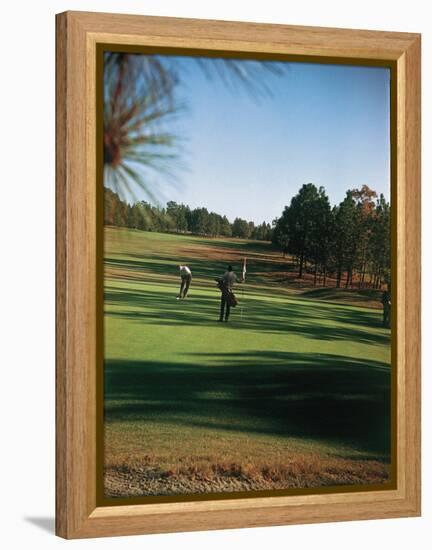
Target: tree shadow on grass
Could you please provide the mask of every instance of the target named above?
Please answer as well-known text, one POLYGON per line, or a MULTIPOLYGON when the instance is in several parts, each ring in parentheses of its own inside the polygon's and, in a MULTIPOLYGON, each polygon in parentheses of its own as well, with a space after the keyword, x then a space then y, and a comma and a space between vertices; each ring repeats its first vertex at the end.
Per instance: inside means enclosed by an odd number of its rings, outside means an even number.
MULTIPOLYGON (((192 256, 192 250, 189 257, 184 254, 177 258, 169 253, 163 254, 156 254, 152 252, 147 255, 128 254, 127 257, 110 256, 105 258, 104 265, 109 268, 122 271, 109 276, 124 278, 127 271, 130 279, 139 280, 143 274, 152 275, 157 277, 178 276, 178 264, 186 264, 191 268, 193 276, 211 281, 216 277, 222 275, 226 270, 228 265, 232 264, 236 273, 240 278, 242 267, 241 258, 228 255, 224 258, 211 256, 211 251, 199 258, 192 256)), ((277 272, 286 270, 286 265, 271 258, 256 256, 258 257, 248 259, 248 281, 255 283, 267 282, 263 274, 277 272)))
POLYGON ((249 351, 244 353, 192 354, 178 359, 184 363, 166 363, 150 361, 105 360, 105 419, 109 422, 167 422, 178 426, 180 437, 182 427, 196 427, 206 431, 219 430, 313 439, 345 444, 376 458, 388 459, 390 448, 390 394, 391 372, 387 364, 370 360, 324 354, 263 351, 249 351))
MULTIPOLYGON (((245 330, 281 334, 291 334, 319 340, 330 341, 344 340, 353 342, 389 345, 390 341, 389 331, 380 328, 380 316, 377 312, 338 306, 334 308, 302 300, 273 301, 250 296, 245 298, 240 296, 241 303, 232 312, 229 326, 230 330, 245 330)), ((162 326, 214 326, 219 314, 220 293, 215 287, 213 295, 207 288, 191 287, 190 296, 185 300, 177 301, 174 294, 167 293, 165 289, 157 290, 122 289, 111 287, 105 287, 105 305, 110 306, 105 315, 139 322, 162 326)))
POLYGON ((173 259, 172 256, 168 256, 151 254, 150 256, 140 257, 139 256, 124 258, 106 258, 104 262, 106 267, 114 267, 135 272, 138 275, 143 272, 155 275, 165 276, 166 275, 179 275, 178 265, 181 263, 187 264, 191 268, 193 276, 204 277, 210 280, 224 273, 228 267, 229 260, 212 260, 208 257, 189 259, 184 258, 178 259, 173 259))

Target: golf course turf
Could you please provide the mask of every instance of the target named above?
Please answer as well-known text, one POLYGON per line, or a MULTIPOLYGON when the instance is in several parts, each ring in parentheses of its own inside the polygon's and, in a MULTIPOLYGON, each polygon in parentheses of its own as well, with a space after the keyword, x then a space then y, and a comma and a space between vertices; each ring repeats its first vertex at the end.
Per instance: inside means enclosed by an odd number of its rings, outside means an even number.
MULTIPOLYGON (((105 232, 105 322, 104 335, 105 493, 106 497, 162 495, 383 483, 388 482, 390 470, 390 330, 381 327, 382 312, 368 295, 360 305, 349 305, 349 290, 335 298, 332 289, 306 289, 286 282, 290 261, 268 243, 235 239, 216 239, 106 227, 105 232), (220 293, 214 281, 230 263, 240 278, 243 258, 247 258, 247 281, 234 289, 239 302, 227 323, 218 323, 220 293), (180 284, 178 264, 187 264, 192 271, 192 283, 186 300, 176 300, 180 284)), ((352 303, 360 301, 354 290, 352 303)))

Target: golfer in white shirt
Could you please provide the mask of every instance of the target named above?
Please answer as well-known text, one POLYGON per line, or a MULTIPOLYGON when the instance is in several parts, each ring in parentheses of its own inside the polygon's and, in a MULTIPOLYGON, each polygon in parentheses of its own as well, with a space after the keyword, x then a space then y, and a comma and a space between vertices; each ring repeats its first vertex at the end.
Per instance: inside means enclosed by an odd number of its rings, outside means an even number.
POLYGON ((185 265, 178 265, 181 279, 180 292, 176 299, 181 299, 186 297, 191 283, 192 277, 192 273, 189 267, 185 265))

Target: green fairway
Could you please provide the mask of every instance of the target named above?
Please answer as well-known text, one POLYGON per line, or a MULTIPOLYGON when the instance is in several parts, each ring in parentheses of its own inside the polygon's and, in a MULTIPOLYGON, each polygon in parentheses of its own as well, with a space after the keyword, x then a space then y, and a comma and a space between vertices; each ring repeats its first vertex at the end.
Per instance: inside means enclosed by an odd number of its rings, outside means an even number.
POLYGON ((225 240, 105 228, 105 436, 106 488, 107 495, 163 494, 164 488, 153 480, 163 476, 171 480, 164 493, 312 486, 327 484, 383 482, 387 480, 390 449, 390 331, 381 327, 381 310, 344 304, 324 294, 322 298, 280 282, 288 262, 268 243, 229 239, 225 240), (247 282, 234 289, 240 304, 232 310, 229 323, 218 323, 220 294, 214 281, 230 262, 239 277, 244 256, 248 258, 247 282), (177 264, 187 264, 194 274, 187 299, 176 300, 180 282, 177 264))

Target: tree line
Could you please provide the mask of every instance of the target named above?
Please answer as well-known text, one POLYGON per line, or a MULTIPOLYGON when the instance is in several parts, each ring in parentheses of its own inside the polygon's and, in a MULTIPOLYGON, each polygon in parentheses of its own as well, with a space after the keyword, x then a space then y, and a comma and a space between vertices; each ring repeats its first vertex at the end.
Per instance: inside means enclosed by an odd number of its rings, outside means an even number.
POLYGON ((390 240, 391 226, 390 205, 382 194, 378 197, 376 192, 365 185, 361 188, 347 191, 346 196, 340 204, 332 208, 324 188, 309 183, 304 185, 285 208, 281 216, 273 222, 272 242, 286 254, 293 255, 298 266, 298 277, 302 278, 306 269, 314 274, 314 284, 326 285, 326 281, 329 276, 336 279, 336 287, 365 286, 380 289, 383 283, 390 284, 390 240))
POLYGON ((120 199, 119 195, 110 189, 105 188, 104 202, 105 200, 104 217, 105 224, 142 230, 146 231, 188 233, 196 235, 214 237, 234 237, 270 241, 272 234, 272 228, 269 223, 263 222, 257 225, 252 221, 248 221, 238 217, 231 223, 225 215, 221 215, 202 207, 192 209, 187 205, 177 203, 170 200, 165 207, 155 206, 145 201, 137 202, 130 204, 120 199))
POLYGON ((258 225, 238 217, 231 223, 226 216, 210 211, 203 207, 193 208, 170 200, 165 207, 155 206, 145 201, 130 204, 124 201, 111 189, 105 188, 105 224, 131 228, 147 231, 187 233, 212 237, 234 237, 270 241, 285 254, 293 258, 298 268, 298 277, 302 278, 305 272, 312 273, 314 284, 326 285, 329 278, 335 279, 337 287, 370 287, 378 289, 390 283, 391 231, 390 205, 382 194, 380 196, 366 185, 359 189, 348 190, 344 199, 340 204, 332 207, 324 188, 310 183, 304 185, 284 209, 281 216, 273 220, 272 225, 264 221, 258 225))

